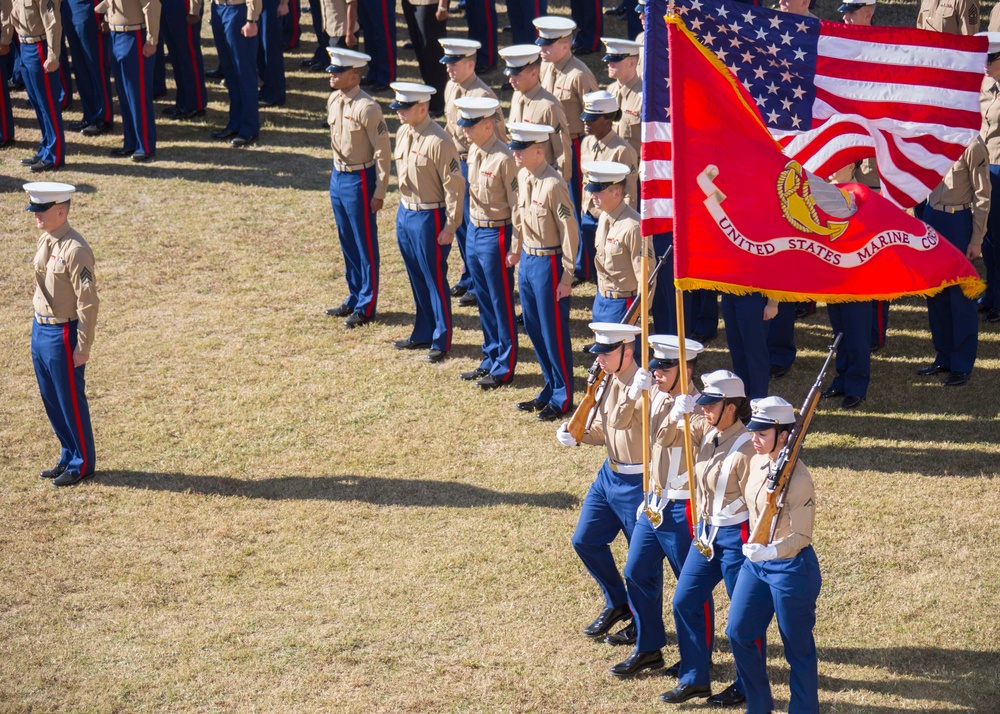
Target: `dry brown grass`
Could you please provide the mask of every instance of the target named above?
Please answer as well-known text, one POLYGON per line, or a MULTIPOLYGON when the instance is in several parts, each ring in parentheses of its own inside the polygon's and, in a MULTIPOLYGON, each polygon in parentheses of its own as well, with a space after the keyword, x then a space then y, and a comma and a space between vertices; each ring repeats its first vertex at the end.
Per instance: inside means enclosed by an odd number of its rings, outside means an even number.
MULTIPOLYGON (((599 594, 569 546, 579 504, 603 456, 600 448, 561 449, 546 426, 514 411, 513 402, 533 396, 541 379, 526 338, 516 387, 482 395, 455 375, 475 363, 480 339, 475 312, 457 309, 453 357, 439 366, 391 349, 388 343, 408 334, 412 304, 392 232, 396 195, 382 215, 383 290, 379 323, 350 334, 320 312, 343 298, 342 265, 326 194, 329 159, 320 119, 326 78, 295 70, 287 108, 267 111, 262 146, 238 152, 207 141, 208 127, 161 122, 159 160, 143 168, 104 157, 117 138, 72 138, 69 164, 57 177, 81 186, 71 219, 96 250, 103 301, 97 343, 88 375, 100 474, 77 488, 56 491, 34 476, 53 459, 55 443, 41 406, 28 355, 33 227, 23 211, 21 159, 38 135, 17 94, 19 147, 0 156, 2 237, 0 262, 0 710, 12 712, 664 711, 654 697, 672 685, 659 675, 618 683, 606 671, 626 653, 585 641, 578 632, 600 609, 599 594)), ((821 495, 815 542, 824 573, 818 625, 822 703, 828 712, 1000 711, 998 456, 1000 337, 995 327, 983 331, 980 359, 970 387, 949 391, 912 375, 932 354, 923 304, 911 299, 893 309, 889 347, 876 356, 870 400, 858 414, 823 410, 805 453, 821 495)), ((800 402, 825 352, 829 331, 822 311, 800 325, 800 358, 777 392, 800 402)), ((787 670, 773 629, 770 655, 779 707, 787 706, 787 670)), ((573 344, 584 344, 592 288, 574 297, 573 344)), ((702 359, 704 371, 729 365, 721 338, 702 359)), ((716 687, 733 675, 731 656, 716 652, 716 687)), ((224 92, 214 86, 209 124, 219 125, 224 92)), ((402 52, 401 75, 414 77, 413 53, 402 52)), ((724 646, 725 597, 719 597, 719 634, 724 646)))

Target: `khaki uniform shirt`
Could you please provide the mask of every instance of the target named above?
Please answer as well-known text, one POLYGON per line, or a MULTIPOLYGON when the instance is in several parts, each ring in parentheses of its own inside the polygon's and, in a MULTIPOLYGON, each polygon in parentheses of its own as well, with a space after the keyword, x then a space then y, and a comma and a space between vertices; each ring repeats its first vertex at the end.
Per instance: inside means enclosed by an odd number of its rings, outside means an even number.
POLYGON ((144 25, 146 30, 146 42, 150 44, 157 44, 159 36, 159 24, 161 8, 160 0, 102 0, 95 8, 96 13, 104 15, 104 19, 110 26, 144 25))
MULTIPOLYGON (((639 214, 623 201, 617 208, 610 212, 602 212, 598 224, 595 236, 595 264, 597 275, 597 286, 600 293, 612 292, 637 294, 642 274, 642 242, 639 214)), ((651 252, 646 255, 651 260, 656 260, 651 252)))
POLYGON ((541 87, 541 83, 524 93, 515 91, 511 101, 510 122, 526 122, 551 126, 556 130, 550 136, 545 148, 546 159, 562 176, 564 181, 569 182, 572 176, 572 149, 565 110, 555 97, 541 87))
POLYGON ((981 245, 986 231, 991 199, 991 182, 989 170, 989 157, 981 138, 977 137, 930 195, 928 199, 928 205, 939 210, 949 207, 972 206, 973 212, 973 229, 971 237, 971 245, 981 245))
MULTIPOLYGON (((687 464, 684 446, 684 431, 683 420, 676 422, 669 420, 669 414, 676 400, 668 393, 655 387, 651 390, 650 405, 650 432, 652 436, 650 476, 652 484, 658 495, 669 489, 688 492, 687 464)), ((693 456, 697 462, 698 451, 704 434, 712 428, 705 418, 701 407, 697 406, 690 418, 692 435, 693 456)), ((689 394, 696 399, 701 396, 693 384, 689 384, 689 394)))
POLYGON ((482 147, 470 146, 468 157, 469 218, 481 221, 501 221, 512 220, 516 229, 517 223, 516 216, 518 209, 518 171, 511 150, 493 135, 482 147))
POLYGON ((376 167, 376 182, 374 198, 385 199, 391 164, 391 151, 389 134, 380 105, 358 87, 351 91, 333 91, 327 101, 328 120, 331 134, 331 145, 336 163, 353 167, 375 161, 376 167))
MULTIPOLYGON (((776 547, 778 558, 786 559, 794 557, 811 542, 815 516, 814 485, 805 466, 799 460, 787 484, 783 507, 779 514, 772 544, 776 547)), ((752 533, 765 508, 767 497, 766 482, 772 463, 767 455, 754 455, 749 464, 749 475, 744 488, 745 499, 747 503, 750 517, 749 525, 752 533)))
POLYGON ((643 459, 642 440, 642 413, 641 400, 635 401, 628 398, 627 391, 638 368, 634 360, 619 374, 607 376, 607 392, 599 407, 591 427, 583 436, 583 443, 592 444, 606 444, 609 458, 615 462, 629 464, 641 464, 643 459))
POLYGON ((916 28, 958 34, 972 35, 979 31, 980 25, 980 0, 922 0, 918 14, 916 28))
POLYGON ((465 181, 461 173, 458 155, 453 143, 442 127, 427 116, 415 128, 403 123, 397 131, 394 157, 401 200, 407 203, 445 203, 448 221, 442 229, 452 234, 463 221, 463 199, 465 188, 465 181))
MULTIPOLYGON (((355 4, 356 0, 321 0, 321 12, 325 31, 331 38, 344 37, 349 34, 347 24, 347 15, 348 5, 355 4)), ((356 33, 359 29, 359 24, 357 18, 357 6, 356 8, 354 27, 349 32, 356 33)))
POLYGON ((54 48, 49 52, 56 52, 52 56, 57 57, 62 38, 61 15, 61 0, 12 0, 6 0, 3 4, 7 10, 1 14, 7 16, 0 21, 3 27, 0 43, 10 45, 14 33, 24 37, 44 37, 48 48, 54 48))
MULTIPOLYGON (((722 477, 721 470, 730 448, 739 436, 747 432, 745 426, 739 420, 721 432, 712 429, 703 437, 696 461, 696 479, 697 497, 696 502, 699 512, 699 521, 711 515, 717 486, 722 477)), ((747 440, 745 444, 736 452, 728 479, 722 507, 724 509, 734 502, 740 499, 748 477, 750 460, 754 455, 751 441, 747 440)), ((747 506, 744 504, 733 511, 733 515, 747 511, 747 506)))
MULTIPOLYGON (((612 131, 599 140, 593 136, 585 136, 581 143, 581 166, 590 161, 612 161, 624 164, 629 167, 630 171, 625 180, 625 196, 629 205, 636 209, 638 202, 638 190, 637 186, 638 172, 638 157, 631 145, 612 131)), ((596 216, 596 212, 592 208, 592 194, 585 189, 585 180, 582 201, 582 210, 596 216)))
POLYGON ((39 237, 37 250, 34 260, 35 275, 34 310, 37 315, 69 320, 78 320, 78 351, 83 355, 89 354, 94 338, 99 302, 93 252, 87 242, 66 223, 51 234, 45 232, 39 237))
POLYGON ((521 248, 539 248, 560 247, 563 270, 561 284, 571 285, 574 277, 575 260, 579 243, 579 230, 567 184, 551 166, 543 163, 534 173, 523 167, 518 174, 518 224, 515 229, 511 252, 519 252, 521 248))
POLYGON ((989 16, 987 30, 991 32, 1000 31, 1000 4, 995 4, 989 16))
POLYGON ((621 119, 614 124, 613 131, 632 146, 635 151, 637 157, 641 157, 641 135, 642 83, 641 78, 637 77, 625 86, 617 81, 608 87, 608 91, 617 98, 622 114, 621 119))
POLYGON ((566 114, 571 138, 578 138, 584 131, 583 122, 580 117, 583 110, 583 95, 598 90, 597 80, 590 69, 579 59, 570 53, 558 63, 542 62, 540 73, 540 82, 545 89, 561 102, 566 114))
POLYGON ((986 76, 983 83, 981 93, 981 107, 983 119, 980 135, 986 145, 991 164, 1000 164, 1000 83, 986 76))
MULTIPOLYGON (((644 62, 644 47, 641 47, 639 53, 639 59, 637 65, 637 74, 640 80, 643 78, 644 62)), ((645 31, 641 31, 636 37, 634 41, 644 44, 645 31)))
MULTIPOLYGON (((474 74, 465 83, 461 85, 449 80, 445 88, 445 105, 446 131, 453 140, 461 158, 465 157, 469 150, 470 143, 466 138, 462 127, 458 126, 459 112, 454 100, 464 97, 485 97, 497 99, 495 92, 474 74)), ((494 124, 496 137, 502 141, 506 141, 506 132, 502 109, 498 109, 494 124)))

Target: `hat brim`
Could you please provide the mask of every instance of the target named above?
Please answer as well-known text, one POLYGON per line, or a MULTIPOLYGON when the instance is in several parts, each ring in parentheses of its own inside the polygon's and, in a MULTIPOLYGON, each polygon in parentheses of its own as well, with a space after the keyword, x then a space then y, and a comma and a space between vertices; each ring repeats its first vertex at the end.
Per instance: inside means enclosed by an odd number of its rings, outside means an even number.
POLYGON ((845 4, 840 5, 837 11, 839 13, 845 13, 854 11, 866 6, 863 4, 845 4))
POLYGON ((337 74, 342 73, 355 68, 336 65, 331 64, 326 68, 326 72, 331 74, 335 73, 337 74))
POLYGON ((530 64, 529 65, 515 66, 508 66, 504 69, 503 74, 509 77, 518 74, 527 68, 530 64))
POLYGON ((545 38, 540 36, 535 40, 534 44, 541 47, 544 46, 548 46, 553 44, 559 40, 564 38, 563 37, 555 38, 545 38))
POLYGON ((644 11, 644 6, 640 4, 637 4, 634 9, 634 12, 641 15, 644 11))
POLYGON ((631 56, 635 56, 637 55, 617 54, 609 54, 604 55, 602 59, 604 63, 618 62, 631 56))
POLYGON ((588 121, 593 121, 600 118, 607 118, 614 121, 614 113, 603 113, 583 112, 580 116, 581 121, 587 122, 588 121))
POLYGON ((747 423, 746 427, 748 431, 763 431, 781 426, 781 425, 775 422, 767 420, 761 420, 755 417, 747 423))
POLYGON ((529 142, 517 140, 513 140, 507 144, 510 150, 522 150, 531 147, 541 142, 529 142))
POLYGON ((663 359, 654 358, 650 360, 648 369, 651 372, 658 370, 666 370, 679 366, 679 360, 663 359))
POLYGON ((707 394, 703 393, 696 402, 697 405, 705 406, 714 404, 723 401, 726 397, 717 395, 707 394))
POLYGON ((592 194, 597 193, 615 184, 611 183, 589 182, 584 186, 584 190, 592 194))
POLYGON ((483 116, 481 117, 472 118, 468 118, 460 117, 456 122, 457 126, 462 127, 469 127, 473 126, 477 124, 487 117, 483 116))
POLYGON ((47 203, 30 203, 27 205, 25 210, 30 212, 37 213, 45 212, 57 204, 57 202, 49 202, 47 203))
POLYGON ((393 101, 389 106, 392 110, 406 109, 410 108, 419 103, 417 102, 407 102, 393 101))
POLYGON ((472 58, 475 55, 446 55, 448 54, 442 56, 439 62, 446 65, 456 63, 464 59, 472 58))
POLYGON ((625 344, 626 343, 621 341, 611 344, 595 343, 589 349, 590 354, 608 354, 613 352, 625 344))

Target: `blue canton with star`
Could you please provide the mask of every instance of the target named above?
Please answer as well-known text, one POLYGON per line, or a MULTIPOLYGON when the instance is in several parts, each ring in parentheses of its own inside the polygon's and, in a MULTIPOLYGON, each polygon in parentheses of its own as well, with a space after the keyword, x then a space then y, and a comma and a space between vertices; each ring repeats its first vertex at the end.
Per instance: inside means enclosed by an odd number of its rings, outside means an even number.
MULTIPOLYGON (((675 0, 675 4, 688 28, 747 88, 769 128, 787 131, 805 131, 812 127, 812 108, 815 98, 815 71, 820 22, 817 18, 785 13, 729 0, 675 0)), ((644 73, 651 82, 650 69, 664 72, 665 85, 669 88, 668 65, 664 41, 650 46, 647 36, 647 59, 654 59, 644 73)), ((649 7, 650 17, 662 17, 666 12, 666 0, 655 0, 649 7)), ((669 91, 656 94, 663 118, 669 117, 669 91)), ((666 33, 656 29, 651 34, 665 39, 666 33)))

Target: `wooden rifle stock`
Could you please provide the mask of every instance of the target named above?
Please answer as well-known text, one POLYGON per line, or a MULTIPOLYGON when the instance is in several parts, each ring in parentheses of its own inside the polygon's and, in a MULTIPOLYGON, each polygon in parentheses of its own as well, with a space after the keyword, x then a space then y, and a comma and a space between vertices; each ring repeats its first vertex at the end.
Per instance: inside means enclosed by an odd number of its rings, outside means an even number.
MULTIPOLYGON (((585 394, 568 423, 567 430, 580 444, 584 433, 590 426, 596 409, 602 399, 605 386, 605 376, 596 359, 588 371, 587 387, 585 394)), ((671 245, 658 262, 648 279, 647 286, 647 291, 654 285, 657 276, 662 266, 666 264, 672 252, 671 245)), ((629 307, 622 324, 635 324, 638 317, 641 304, 641 299, 636 299, 629 307)))
POLYGON ((823 382, 827 370, 842 337, 842 333, 838 333, 829 349, 829 353, 814 384, 807 395, 798 418, 789 435, 787 443, 780 453, 768 476, 766 504, 748 542, 766 545, 771 542, 780 512, 783 505, 788 482, 797 464, 804 441, 821 396, 823 382))

